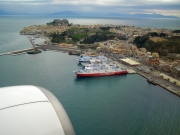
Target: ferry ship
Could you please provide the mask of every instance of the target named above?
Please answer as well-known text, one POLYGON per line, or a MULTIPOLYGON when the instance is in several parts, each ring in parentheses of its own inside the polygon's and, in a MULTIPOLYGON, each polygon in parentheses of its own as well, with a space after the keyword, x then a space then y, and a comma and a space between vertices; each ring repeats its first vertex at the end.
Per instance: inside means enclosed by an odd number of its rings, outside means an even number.
POLYGON ((128 73, 126 68, 121 68, 114 64, 103 64, 105 63, 101 64, 97 66, 87 66, 83 69, 81 70, 75 71, 75 73, 77 77, 90 77, 105 76, 110 76, 117 75, 126 74, 128 73))
POLYGON ((94 57, 90 56, 82 56, 81 58, 77 59, 79 63, 90 63, 94 61, 96 62, 100 62, 107 61, 107 57, 103 56, 92 56, 94 57))

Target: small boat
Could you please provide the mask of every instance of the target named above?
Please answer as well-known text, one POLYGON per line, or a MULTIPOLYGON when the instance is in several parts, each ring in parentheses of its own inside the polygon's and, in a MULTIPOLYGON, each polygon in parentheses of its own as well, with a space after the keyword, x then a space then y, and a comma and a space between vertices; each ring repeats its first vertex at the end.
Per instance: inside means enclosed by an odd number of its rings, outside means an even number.
POLYGON ((83 56, 85 57, 82 57, 78 59, 77 59, 79 63, 83 62, 86 63, 90 63, 90 59, 92 59, 92 58, 88 56, 83 56))
POLYGON ((28 51, 27 54, 35 54, 43 52, 40 50, 35 49, 37 50, 28 51))
POLYGON ((154 85, 157 85, 157 81, 156 83, 150 76, 147 80, 148 82, 154 85))
POLYGON ((67 54, 71 55, 75 55, 80 56, 80 53, 78 52, 73 52, 71 51, 67 54))

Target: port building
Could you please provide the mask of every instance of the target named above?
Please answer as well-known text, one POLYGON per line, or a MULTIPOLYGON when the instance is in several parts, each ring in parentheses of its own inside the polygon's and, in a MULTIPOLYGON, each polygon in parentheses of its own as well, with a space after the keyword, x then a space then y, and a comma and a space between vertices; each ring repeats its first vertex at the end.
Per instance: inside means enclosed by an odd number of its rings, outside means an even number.
POLYGON ((123 63, 125 63, 131 66, 137 66, 141 64, 133 60, 128 58, 123 58, 125 59, 121 59, 119 60, 123 63))

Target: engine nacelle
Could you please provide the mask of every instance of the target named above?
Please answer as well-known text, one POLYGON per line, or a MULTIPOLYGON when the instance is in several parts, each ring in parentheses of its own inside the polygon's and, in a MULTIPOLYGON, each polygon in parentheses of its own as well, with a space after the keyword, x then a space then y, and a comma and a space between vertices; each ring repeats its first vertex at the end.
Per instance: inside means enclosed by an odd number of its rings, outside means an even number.
POLYGON ((32 86, 14 86, 10 87, 6 87, 0 88, 0 135, 16 135, 14 134, 21 135, 75 135, 75 133, 71 123, 63 107, 59 101, 52 93, 45 89, 40 87, 32 86))

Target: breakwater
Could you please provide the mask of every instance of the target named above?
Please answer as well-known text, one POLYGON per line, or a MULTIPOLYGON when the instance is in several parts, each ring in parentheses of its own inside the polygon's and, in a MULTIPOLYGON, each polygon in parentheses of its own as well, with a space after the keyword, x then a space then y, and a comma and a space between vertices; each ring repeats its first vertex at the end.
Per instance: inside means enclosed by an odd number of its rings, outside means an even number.
POLYGON ((26 52, 34 50, 34 48, 30 48, 26 49, 20 50, 10 52, 2 53, 1 52, 0 56, 7 55, 16 55, 26 53, 26 52))
POLYGON ((73 49, 56 46, 48 45, 42 45, 44 46, 39 46, 32 48, 31 48, 20 50, 13 51, 9 52, 1 53, 0 56, 7 55, 14 55, 12 56, 23 54, 29 52, 27 51, 37 50, 35 49, 40 49, 45 51, 49 51, 54 50, 58 51, 71 52, 69 51, 76 53, 80 53, 81 51, 77 49, 73 49))

